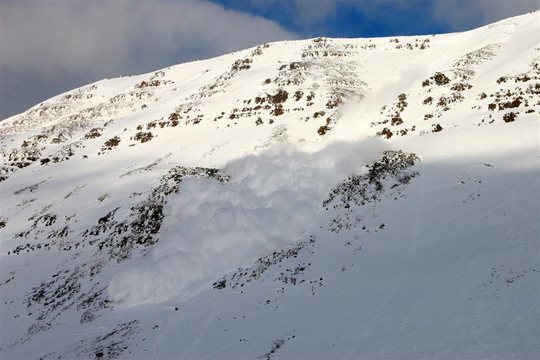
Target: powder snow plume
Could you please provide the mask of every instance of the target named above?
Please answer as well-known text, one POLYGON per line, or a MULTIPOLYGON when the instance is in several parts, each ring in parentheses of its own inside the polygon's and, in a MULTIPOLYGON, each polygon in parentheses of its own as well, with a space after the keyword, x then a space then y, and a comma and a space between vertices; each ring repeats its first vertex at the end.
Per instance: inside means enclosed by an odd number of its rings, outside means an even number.
POLYGON ((336 143, 314 153, 303 152, 290 145, 277 146, 262 154, 250 156, 234 161, 225 166, 224 172, 232 178, 225 185, 209 179, 187 179, 182 184, 182 191, 170 199, 165 210, 166 216, 160 241, 149 254, 137 260, 128 268, 114 277, 108 289, 111 299, 130 305, 159 302, 178 296, 184 300, 190 299, 222 274, 246 264, 249 260, 294 243, 306 228, 317 224, 322 201, 332 186, 349 175, 361 172, 363 165, 377 159, 383 148, 383 143, 377 139, 369 139, 358 143, 336 143))

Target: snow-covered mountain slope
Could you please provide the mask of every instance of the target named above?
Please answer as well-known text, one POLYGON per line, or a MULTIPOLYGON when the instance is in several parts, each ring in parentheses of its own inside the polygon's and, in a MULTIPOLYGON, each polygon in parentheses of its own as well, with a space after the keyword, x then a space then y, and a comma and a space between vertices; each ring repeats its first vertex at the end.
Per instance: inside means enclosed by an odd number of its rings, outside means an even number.
POLYGON ((273 43, 208 60, 178 65, 147 74, 100 81, 58 96, 0 123, 1 178, 0 251, 0 358, 167 358, 536 358, 540 352, 540 126, 540 12, 534 12, 460 34, 370 39, 316 39, 273 43))

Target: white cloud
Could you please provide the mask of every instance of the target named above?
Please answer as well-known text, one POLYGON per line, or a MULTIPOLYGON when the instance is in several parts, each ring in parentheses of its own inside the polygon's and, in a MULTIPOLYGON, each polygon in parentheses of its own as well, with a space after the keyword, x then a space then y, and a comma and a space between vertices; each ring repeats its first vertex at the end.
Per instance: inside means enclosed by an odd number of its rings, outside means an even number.
POLYGON ((161 67, 199 58, 205 58, 276 40, 296 38, 295 34, 288 31, 270 20, 240 12, 228 10, 221 6, 204 0, 186 0, 181 2, 159 1, 88 1, 84 2, 68 1, 19 1, 0 3, 0 72, 10 74, 1 78, 2 96, 1 108, 12 106, 3 99, 22 97, 31 92, 23 86, 42 86, 43 98, 57 95, 47 91, 46 85, 49 81, 57 86, 64 84, 65 90, 79 85, 75 79, 86 82, 102 78, 155 70, 161 67), (19 79, 23 79, 30 84, 21 84, 19 79))

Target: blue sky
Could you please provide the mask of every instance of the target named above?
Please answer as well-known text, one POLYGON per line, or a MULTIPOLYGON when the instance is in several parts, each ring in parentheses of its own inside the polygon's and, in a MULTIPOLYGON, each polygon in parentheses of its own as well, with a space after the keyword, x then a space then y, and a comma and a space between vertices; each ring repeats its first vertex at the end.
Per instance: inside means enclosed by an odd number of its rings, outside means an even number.
MULTIPOLYGON (((435 18, 432 11, 433 1, 425 0, 395 1, 356 1, 322 0, 300 1, 284 1, 276 2, 268 0, 261 1, 215 0, 214 2, 221 4, 226 7, 251 13, 273 20, 289 30, 307 37, 323 36, 334 37, 368 37, 400 35, 414 35, 446 32, 455 30, 452 25, 447 24, 435 18)), ((481 17, 478 17, 477 25, 482 23, 481 17)))
POLYGON ((401 35, 416 35, 462 31, 470 29, 511 16, 540 8, 540 0, 290 0, 286 1, 274 0, 210 0, 227 8, 260 16, 274 21, 287 29, 304 37, 324 36, 333 37, 371 37, 401 35))
POLYGON ((21 112, 38 103, 57 94, 101 79, 147 72, 178 63, 215 56, 270 41, 326 36, 331 37, 366 37, 439 33, 467 30, 508 17, 540 8, 540 0, 145 0, 0 0, 0 119, 21 112))

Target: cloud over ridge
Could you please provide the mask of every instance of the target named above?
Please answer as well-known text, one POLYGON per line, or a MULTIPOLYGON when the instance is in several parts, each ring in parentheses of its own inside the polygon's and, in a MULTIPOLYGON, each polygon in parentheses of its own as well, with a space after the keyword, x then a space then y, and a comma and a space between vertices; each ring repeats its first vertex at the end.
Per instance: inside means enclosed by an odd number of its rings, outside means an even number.
POLYGON ((268 19, 234 10, 229 10, 220 5, 204 0, 188 0, 180 2, 154 1, 149 2, 127 1, 50 2, 46 1, 9 2, 0 5, 0 107, 0 117, 20 111, 59 92, 103 78, 147 72, 187 61, 215 56, 270 41, 297 38, 295 34, 268 19))

